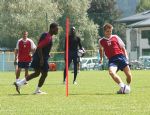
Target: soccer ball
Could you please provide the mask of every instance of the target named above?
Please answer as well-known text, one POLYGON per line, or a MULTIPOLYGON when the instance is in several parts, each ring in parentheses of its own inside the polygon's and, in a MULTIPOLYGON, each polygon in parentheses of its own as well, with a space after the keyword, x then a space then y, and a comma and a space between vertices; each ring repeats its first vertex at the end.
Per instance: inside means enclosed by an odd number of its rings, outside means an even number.
POLYGON ((79 57, 83 57, 85 52, 85 50, 81 49, 79 49, 77 53, 77 54, 79 57))
POLYGON ((130 87, 131 86, 125 85, 124 88, 123 93, 125 94, 129 94, 131 90, 130 87))

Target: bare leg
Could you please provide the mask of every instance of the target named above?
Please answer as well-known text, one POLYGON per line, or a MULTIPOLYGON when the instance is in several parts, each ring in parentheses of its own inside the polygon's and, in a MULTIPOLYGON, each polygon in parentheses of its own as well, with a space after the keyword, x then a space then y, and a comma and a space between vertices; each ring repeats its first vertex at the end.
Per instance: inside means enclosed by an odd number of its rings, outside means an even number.
POLYGON ((28 81, 39 76, 41 71, 39 69, 35 69, 34 71, 35 72, 31 74, 26 77, 26 81, 28 81))
POLYGON ((17 67, 16 68, 16 80, 19 79, 21 71, 21 68, 17 67))
POLYGON ((47 73, 49 72, 42 72, 42 74, 39 80, 38 87, 42 87, 44 83, 47 76, 47 73))
POLYGON ((25 77, 28 76, 28 68, 25 68, 25 77))
POLYGON ((132 78, 131 70, 130 70, 129 66, 126 66, 123 70, 127 78, 126 80, 129 85, 130 85, 132 78))
POLYGON ((39 80, 38 85, 34 93, 35 94, 47 94, 47 93, 40 91, 40 89, 43 85, 47 76, 48 72, 43 72, 42 70, 41 75, 41 76, 39 80))
POLYGON ((121 78, 117 75, 116 70, 117 72, 117 67, 110 67, 109 69, 109 73, 113 80, 118 84, 122 83, 122 82, 121 78))

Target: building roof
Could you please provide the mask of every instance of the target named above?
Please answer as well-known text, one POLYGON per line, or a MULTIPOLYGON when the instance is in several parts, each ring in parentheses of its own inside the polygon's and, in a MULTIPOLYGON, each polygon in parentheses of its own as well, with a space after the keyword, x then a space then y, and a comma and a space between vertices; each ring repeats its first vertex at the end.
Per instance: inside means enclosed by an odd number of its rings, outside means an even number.
POLYGON ((116 20, 117 22, 126 23, 132 23, 133 22, 134 23, 135 22, 144 20, 150 18, 150 10, 140 13, 127 17, 120 19, 116 20))
POLYGON ((146 27, 150 27, 150 17, 149 19, 143 20, 132 24, 128 25, 128 27, 137 28, 146 27))

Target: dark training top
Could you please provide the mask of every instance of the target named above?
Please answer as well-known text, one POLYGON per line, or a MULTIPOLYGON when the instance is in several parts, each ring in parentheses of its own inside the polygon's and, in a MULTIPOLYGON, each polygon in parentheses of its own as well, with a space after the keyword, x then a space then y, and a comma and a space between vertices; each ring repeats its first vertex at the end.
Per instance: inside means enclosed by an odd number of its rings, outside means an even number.
MULTIPOLYGON (((45 58, 49 58, 49 52, 51 51, 52 45, 52 36, 48 33, 43 33, 40 38, 38 44, 37 48, 38 46, 38 48, 42 48, 43 57, 45 58)), ((37 53, 36 51, 35 53, 37 53)))
POLYGON ((78 46, 81 50, 82 48, 81 41, 79 37, 75 36, 75 37, 70 35, 69 38, 69 51, 73 52, 71 51, 76 52, 78 51, 78 46))
POLYGON ((49 68, 48 62, 49 54, 50 51, 52 47, 52 36, 48 33, 43 33, 40 38, 38 44, 37 49, 40 48, 42 49, 42 54, 44 62, 43 66, 41 68, 40 63, 40 58, 38 52, 38 50, 36 50, 33 56, 33 59, 31 63, 31 67, 34 68, 38 69, 42 69, 42 70, 47 72, 49 68))

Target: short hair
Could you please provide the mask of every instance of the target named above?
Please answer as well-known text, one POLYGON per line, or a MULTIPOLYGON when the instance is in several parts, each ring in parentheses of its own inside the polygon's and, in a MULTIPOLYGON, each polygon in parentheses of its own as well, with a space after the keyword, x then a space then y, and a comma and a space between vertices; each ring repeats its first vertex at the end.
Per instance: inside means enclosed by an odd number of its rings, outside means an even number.
POLYGON ((26 31, 27 33, 29 32, 25 30, 21 32, 23 33, 21 34, 24 34, 26 31))
POLYGON ((104 23, 103 30, 106 31, 108 29, 113 29, 113 27, 110 23, 106 23, 105 25, 104 23))
POLYGON ((51 23, 50 26, 50 30, 58 26, 58 24, 54 22, 55 23, 51 23))

